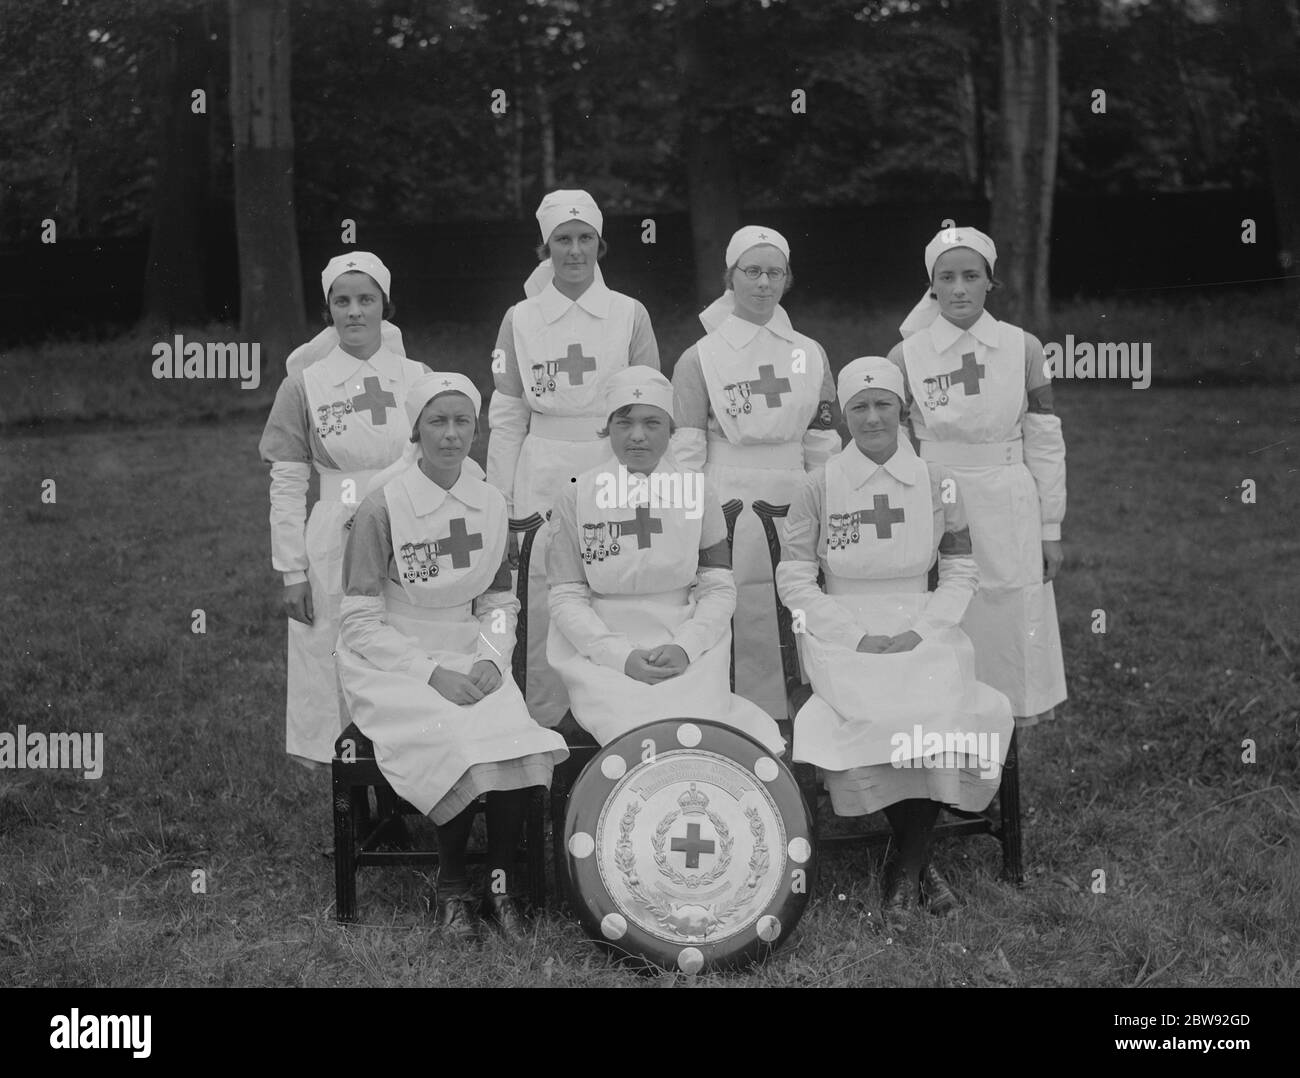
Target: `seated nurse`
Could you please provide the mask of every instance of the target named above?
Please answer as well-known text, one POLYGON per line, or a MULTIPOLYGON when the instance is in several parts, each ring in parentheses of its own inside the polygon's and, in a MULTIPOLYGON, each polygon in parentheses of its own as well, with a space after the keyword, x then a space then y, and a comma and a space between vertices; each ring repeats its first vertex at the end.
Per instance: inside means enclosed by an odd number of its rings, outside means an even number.
POLYGON ((397 794, 433 820, 439 837, 438 920, 447 936, 464 939, 476 935, 464 857, 478 797, 486 793, 488 894, 484 914, 506 938, 521 939, 524 930, 511 879, 532 788, 549 786, 553 766, 569 756, 561 736, 535 723, 510 672, 519 604, 512 590, 507 552, 508 518, 504 496, 465 465, 482 404, 477 389, 465 375, 436 371, 416 380, 406 396, 405 409, 419 457, 414 464, 399 469, 361 502, 349 534, 343 560, 343 589, 337 663, 343 693, 353 721, 373 742, 377 764, 397 794))
POLYGON ((636 728, 663 719, 690 718, 722 722, 756 739, 776 755, 785 747, 776 723, 761 708, 731 692, 729 683, 731 626, 736 600, 725 521, 717 498, 702 473, 679 470, 667 446, 674 429, 672 383, 650 366, 632 366, 609 376, 603 402, 612 457, 564 486, 552 512, 553 538, 547 553, 550 623, 546 656, 568 690, 573 717, 603 745, 636 728))
POLYGON ((851 817, 884 810, 894 832, 895 854, 887 866, 882 891, 885 918, 894 928, 903 927, 921 901, 940 916, 957 908, 951 888, 928 859, 930 835, 941 805, 976 812, 986 807, 996 791, 1014 725, 1008 697, 975 679, 973 645, 958 625, 978 585, 978 572, 957 484, 945 466, 923 461, 897 433, 905 390, 901 371, 882 356, 852 360, 839 375, 837 394, 852 440, 820 469, 809 474, 788 513, 786 539, 775 581, 784 604, 803 615, 800 649, 813 694, 795 718, 793 758, 819 767, 836 814, 851 817), (938 555, 939 588, 927 593, 927 576, 938 555))

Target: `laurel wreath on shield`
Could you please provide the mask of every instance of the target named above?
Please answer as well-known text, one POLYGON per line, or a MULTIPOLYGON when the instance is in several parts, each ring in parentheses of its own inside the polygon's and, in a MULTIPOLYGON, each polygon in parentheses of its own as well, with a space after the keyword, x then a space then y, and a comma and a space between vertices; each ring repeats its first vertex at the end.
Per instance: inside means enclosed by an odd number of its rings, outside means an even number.
MULTIPOLYGON (((641 807, 636 801, 630 801, 620 821, 619 838, 615 846, 614 863, 623 876, 629 891, 661 925, 676 928, 674 910, 646 894, 636 870, 636 862, 632 839, 632 832, 641 807)), ((754 848, 748 863, 748 873, 730 901, 712 913, 710 920, 715 925, 722 924, 753 899, 762 880, 770 869, 770 855, 765 840, 765 828, 757 809, 752 806, 744 810, 754 839, 754 848)), ((728 832, 728 852, 734 843, 728 832)))
POLYGON ((676 885, 694 889, 714 883, 725 874, 731 863, 731 851, 734 845, 734 840, 725 822, 715 812, 706 810, 706 814, 718 834, 719 853, 717 862, 713 868, 707 872, 687 875, 674 868, 669 862, 664 847, 668 832, 681 813, 681 809, 675 809, 663 818, 651 838, 651 843, 655 850, 654 860, 662 872, 676 885))
POLYGON ((619 838, 615 846, 614 857, 615 865, 623 876, 629 891, 660 923, 665 923, 672 913, 669 909, 646 894, 636 871, 635 854, 631 838, 636 817, 642 808, 636 801, 630 801, 620 821, 619 838))
POLYGON ((740 884, 729 902, 718 910, 716 914, 719 921, 725 921, 735 914, 738 909, 754 897, 762 881, 766 876, 770 867, 770 855, 765 840, 765 827, 756 807, 745 808, 744 813, 749 821, 751 833, 754 839, 754 846, 748 865, 748 873, 744 881, 740 884))

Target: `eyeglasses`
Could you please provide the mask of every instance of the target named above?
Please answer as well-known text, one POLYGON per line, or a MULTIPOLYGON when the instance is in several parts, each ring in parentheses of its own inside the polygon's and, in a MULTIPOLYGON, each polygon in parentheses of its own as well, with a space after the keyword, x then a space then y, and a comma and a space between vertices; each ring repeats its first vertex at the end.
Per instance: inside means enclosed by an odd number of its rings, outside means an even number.
POLYGON ((756 281, 763 276, 767 276, 772 282, 780 282, 786 276, 787 271, 779 268, 764 270, 756 266, 748 266, 746 267, 737 267, 738 271, 742 273, 751 281, 756 281))

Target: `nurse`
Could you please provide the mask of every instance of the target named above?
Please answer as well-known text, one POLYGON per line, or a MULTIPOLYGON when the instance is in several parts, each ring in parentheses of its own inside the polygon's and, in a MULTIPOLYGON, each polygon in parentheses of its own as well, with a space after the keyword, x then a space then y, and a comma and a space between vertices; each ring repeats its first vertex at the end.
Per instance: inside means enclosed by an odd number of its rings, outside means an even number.
MULTIPOLYGON (((659 367, 659 353, 648 315, 640 302, 606 287, 597 262, 607 249, 601 234, 604 219, 590 195, 578 189, 548 193, 537 210, 542 242, 537 254, 542 261, 525 284, 526 299, 507 310, 499 331, 493 365, 495 390, 489 408, 488 481, 504 492, 511 515, 520 519, 534 512, 548 513, 561 490, 608 455, 608 445, 596 435, 604 422, 603 399, 605 383, 611 374, 630 366, 659 367)), ((530 563, 528 697, 531 713, 546 727, 558 724, 568 706, 561 683, 545 661, 547 614, 545 565, 551 529, 543 525, 535 540, 530 563)))
POLYGON ((353 721, 374 743, 376 763, 397 794, 433 820, 440 844, 436 918, 450 937, 469 938, 476 934, 464 857, 478 796, 487 794, 486 916, 507 938, 520 939, 524 923, 513 893, 514 864, 532 787, 549 787, 553 766, 568 756, 562 737, 535 724, 509 671, 518 609, 506 557, 508 516, 503 495, 462 468, 477 428, 481 399, 471 380, 457 373, 435 372, 420 379, 406 396, 407 432, 420 451, 417 460, 363 500, 348 538, 343 567, 344 593, 337 649, 340 681, 353 721))
POLYGON ((723 722, 760 741, 775 755, 785 751, 776 723, 755 704, 729 691, 731 624, 736 599, 723 513, 705 475, 681 471, 667 450, 673 428, 671 383, 657 371, 640 365, 617 373, 607 380, 603 409, 607 417, 601 436, 608 436, 614 458, 582 474, 560 492, 552 520, 554 532, 547 560, 551 617, 546 656, 565 684, 576 721, 603 745, 642 725, 670 718, 697 718, 723 722))
POLYGON ((391 306, 391 275, 380 259, 369 252, 353 252, 331 259, 321 274, 322 289, 337 342, 322 359, 288 373, 278 389, 259 447, 261 458, 271 464, 270 515, 273 568, 283 575, 282 606, 288 617, 286 751, 307 766, 325 765, 333 758, 334 744, 348 720, 339 697, 333 652, 338 630, 342 554, 348 526, 370 479, 401 455, 409 433, 401 419, 406 390, 428 369, 385 348, 380 323, 391 306), (319 473, 320 495, 308 518, 306 499, 311 468, 319 473))
POLYGON ((996 247, 988 236, 972 227, 941 230, 926 248, 924 257, 931 287, 900 328, 904 338, 888 355, 907 379, 906 405, 922 459, 949 467, 961 486, 980 572, 980 590, 968 609, 962 626, 975 645, 977 677, 1009 696, 1019 727, 1052 717, 1054 707, 1066 699, 1063 659, 1052 580, 1062 567, 1061 524, 1066 511, 1065 447, 1059 418, 1053 412, 1052 389, 1041 342, 1020 328, 997 320, 984 309, 985 297, 995 286, 996 247))
POLYGON ((921 899, 937 914, 950 913, 958 904, 949 886, 929 860, 929 837, 942 804, 972 812, 984 809, 996 791, 1013 728, 1010 703, 1004 695, 976 680, 971 643, 958 626, 979 581, 958 483, 944 466, 925 463, 898 434, 905 389, 900 371, 883 356, 854 359, 839 375, 838 396, 853 441, 805 480, 789 510, 784 548, 775 579, 784 604, 803 615, 800 649, 813 694, 796 716, 793 757, 821 768, 835 813, 846 817, 884 811, 895 834, 895 850, 881 887, 886 918, 895 927, 904 925, 921 899), (938 555, 938 590, 927 593, 927 576, 938 555))
MULTIPOLYGON (((680 428, 672 443, 677 462, 687 470, 703 470, 720 500, 740 499, 749 505, 760 498, 774 504, 789 504, 805 475, 840 449, 833 379, 825 352, 817 342, 795 331, 780 300, 792 281, 787 240, 773 229, 748 225, 734 234, 725 253, 724 295, 699 316, 708 334, 684 352, 674 369, 675 413, 680 428)), ((760 520, 748 511, 740 516, 734 533, 733 564, 738 593, 736 621, 736 690, 775 718, 785 720, 787 711, 771 585, 771 561, 760 520)))

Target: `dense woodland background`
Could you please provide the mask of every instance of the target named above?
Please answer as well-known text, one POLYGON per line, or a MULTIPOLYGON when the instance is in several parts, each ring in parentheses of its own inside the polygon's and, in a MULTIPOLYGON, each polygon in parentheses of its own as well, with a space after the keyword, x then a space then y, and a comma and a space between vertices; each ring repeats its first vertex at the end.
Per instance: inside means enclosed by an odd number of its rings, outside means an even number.
POLYGON ((68 0, 6 6, 0 72, 0 264, 6 301, 22 300, 30 317, 0 333, 32 342, 57 331, 145 322, 170 326, 242 319, 243 334, 280 355, 316 323, 315 272, 339 247, 343 219, 357 221, 356 245, 378 250, 393 267, 402 321, 499 315, 531 264, 536 201, 554 186, 585 186, 608 214, 613 282, 649 304, 689 304, 716 291, 721 247, 737 224, 758 218, 789 230, 803 294, 906 302, 923 284, 920 249, 945 216, 991 227, 1003 254, 1001 316, 1040 320, 1049 295, 1101 295, 1292 277, 1300 244, 1300 13, 1292 0, 821 0, 811 4, 770 0, 462 0, 68 0), (657 244, 640 242, 644 218, 656 219, 657 244), (41 243, 44 220, 57 222, 57 244, 41 243), (1256 243, 1242 243, 1243 219, 1256 221, 1256 243), (806 93, 806 113, 792 110, 793 91, 806 93))

